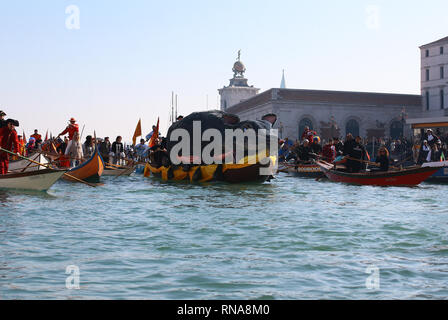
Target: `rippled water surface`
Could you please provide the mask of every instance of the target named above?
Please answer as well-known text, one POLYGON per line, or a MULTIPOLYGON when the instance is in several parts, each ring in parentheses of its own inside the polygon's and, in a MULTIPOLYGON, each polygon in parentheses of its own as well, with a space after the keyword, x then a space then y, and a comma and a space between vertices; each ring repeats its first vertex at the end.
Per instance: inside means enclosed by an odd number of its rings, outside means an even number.
POLYGON ((171 183, 135 176, 103 179, 104 185, 95 189, 79 184, 59 182, 46 193, 0 192, 0 299, 391 299, 444 299, 448 297, 448 185, 423 184, 415 188, 360 187, 281 175, 270 183, 235 185, 224 184, 194 185, 186 183, 171 183), (78 266, 80 271, 80 290, 66 288, 66 267, 70 265, 78 266), (371 274, 365 271, 379 269, 379 288, 367 288, 371 274))

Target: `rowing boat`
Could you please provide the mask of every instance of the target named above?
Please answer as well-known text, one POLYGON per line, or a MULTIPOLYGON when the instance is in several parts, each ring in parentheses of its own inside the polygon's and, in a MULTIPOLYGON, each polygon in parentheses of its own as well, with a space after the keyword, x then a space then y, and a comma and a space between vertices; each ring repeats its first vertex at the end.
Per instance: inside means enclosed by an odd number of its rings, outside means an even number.
POLYGON ((351 173, 334 169, 334 165, 323 161, 316 161, 330 181, 352 184, 361 185, 386 186, 415 186, 424 181, 441 168, 439 167, 417 167, 395 171, 379 172, 373 172, 351 173))
POLYGON ((51 169, 43 169, 41 170, 29 171, 21 173, 12 173, 4 175, 0 175, 0 189, 14 189, 19 190, 42 191, 47 191, 67 170, 51 169))
MULTIPOLYGON (((30 160, 21 160, 9 161, 9 171, 17 173, 24 172, 42 170, 46 168, 44 166, 36 165, 29 161, 30 160)), ((33 160, 42 164, 48 164, 48 162, 46 158, 43 154, 39 153, 35 153, 27 157, 33 160)))
POLYGON ((281 171, 284 172, 292 174, 299 177, 314 178, 319 178, 324 177, 324 174, 319 165, 315 164, 290 164, 286 163, 282 165, 284 166, 281 171))
POLYGON ((134 166, 124 167, 115 167, 107 166, 107 164, 103 172, 104 177, 105 176, 121 176, 123 175, 128 176, 132 174, 135 170, 135 164, 134 166))
MULTIPOLYGON (((98 151, 98 149, 96 146, 95 151, 89 159, 80 165, 71 169, 68 173, 76 178, 89 182, 93 182, 95 183, 99 182, 100 178, 104 171, 105 165, 104 161, 98 151)), ((64 175, 63 179, 70 181, 76 181, 68 176, 64 175)))

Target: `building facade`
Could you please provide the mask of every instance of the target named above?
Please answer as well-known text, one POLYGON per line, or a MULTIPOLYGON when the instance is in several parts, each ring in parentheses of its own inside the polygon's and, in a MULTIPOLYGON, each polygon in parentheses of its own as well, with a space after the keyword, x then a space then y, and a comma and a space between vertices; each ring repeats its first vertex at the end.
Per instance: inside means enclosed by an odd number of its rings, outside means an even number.
POLYGON ((415 95, 355 92, 312 90, 287 89, 271 89, 266 91, 229 108, 225 111, 238 115, 242 120, 257 119, 268 113, 275 113, 279 117, 275 126, 279 131, 279 137, 284 138, 296 139, 300 138, 305 126, 317 131, 322 138, 326 140, 333 137, 343 137, 348 133, 368 138, 381 138, 388 137, 399 138, 404 135, 410 135, 410 127, 406 125, 406 116, 417 116, 421 110, 421 95, 415 95))

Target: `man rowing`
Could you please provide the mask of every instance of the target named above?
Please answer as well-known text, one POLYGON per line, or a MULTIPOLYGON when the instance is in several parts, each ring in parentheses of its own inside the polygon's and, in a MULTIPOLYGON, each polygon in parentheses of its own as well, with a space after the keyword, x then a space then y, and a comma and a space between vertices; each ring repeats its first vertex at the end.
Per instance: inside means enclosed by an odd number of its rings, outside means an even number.
MULTIPOLYGON (((6 126, 0 128, 0 146, 4 149, 13 152, 18 156, 20 156, 20 148, 17 131, 16 133, 15 127, 19 127, 19 123, 17 120, 9 119, 6 122, 6 126)), ((8 173, 9 165, 9 154, 3 151, 0 151, 0 174, 3 175, 8 173)))
POLYGON ((69 121, 69 125, 66 127, 64 131, 59 134, 57 138, 64 135, 68 133, 69 137, 69 140, 72 141, 74 136, 75 132, 79 133, 79 126, 76 122, 75 118, 72 117, 69 121))

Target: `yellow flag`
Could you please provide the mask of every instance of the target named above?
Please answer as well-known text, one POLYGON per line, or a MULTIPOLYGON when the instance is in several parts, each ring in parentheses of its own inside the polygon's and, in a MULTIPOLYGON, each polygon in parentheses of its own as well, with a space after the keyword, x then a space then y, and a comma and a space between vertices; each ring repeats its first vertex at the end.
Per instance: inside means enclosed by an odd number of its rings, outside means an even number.
POLYGON ((141 119, 139 119, 139 121, 135 130, 133 137, 133 145, 137 144, 136 143, 136 138, 142 135, 141 126, 141 119))

